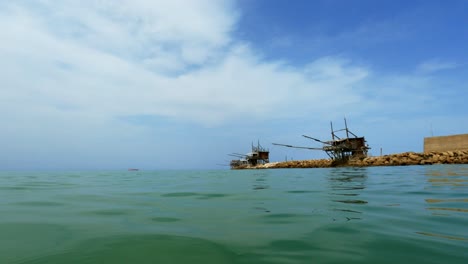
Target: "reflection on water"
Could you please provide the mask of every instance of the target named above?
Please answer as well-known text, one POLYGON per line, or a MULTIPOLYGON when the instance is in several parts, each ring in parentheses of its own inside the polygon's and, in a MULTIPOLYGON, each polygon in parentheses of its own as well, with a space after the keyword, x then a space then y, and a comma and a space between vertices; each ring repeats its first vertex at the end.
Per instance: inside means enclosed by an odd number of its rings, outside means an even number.
MULTIPOLYGON (((468 213, 468 167, 464 166, 431 166, 425 168, 424 175, 428 186, 424 189, 432 196, 424 199, 425 203, 425 209, 434 217, 443 218, 447 221, 454 222, 463 221, 461 217, 465 217, 465 214, 468 213)), ((468 241, 468 234, 463 230, 454 231, 441 228, 439 230, 435 230, 431 232, 423 231, 417 231, 416 234, 428 237, 438 238, 446 240, 459 241, 468 241)))
POLYGON ((344 203, 357 204, 366 204, 367 202, 368 201, 358 200, 334 200, 332 201, 344 203))
POLYGON ((437 203, 454 202, 468 202, 468 198, 464 198, 466 199, 426 199, 424 200, 428 203, 437 203))
POLYGON ((468 239, 461 237, 445 235, 432 233, 424 232, 414 232, 421 235, 423 235, 433 237, 437 237, 446 239, 453 240, 467 241, 468 239))
POLYGON ((444 210, 448 211, 461 212, 468 212, 468 209, 456 208, 446 208, 438 207, 440 208, 431 207, 426 208, 429 210, 444 210))
POLYGON ((453 167, 443 166, 444 167, 438 166, 430 167, 426 169, 426 175, 428 183, 435 187, 445 186, 450 187, 457 188, 464 187, 468 187, 468 169, 461 167, 457 166, 453 167))
POLYGON ((255 173, 254 174, 254 180, 252 185, 252 189, 255 190, 261 190, 270 188, 270 187, 267 182, 268 176, 268 170, 262 170, 255 173))
POLYGON ((360 199, 361 192, 366 188, 367 172, 367 168, 332 168, 329 172, 328 180, 329 184, 329 190, 330 200, 335 203, 332 206, 332 210, 345 213, 344 217, 347 220, 361 220, 362 210, 356 205, 364 205, 368 203, 365 199, 360 199))
MULTIPOLYGON (((263 192, 268 190, 270 187, 268 183, 269 171, 270 170, 258 170, 260 171, 256 171, 253 173, 252 190, 257 194, 261 194, 258 192, 263 192)), ((272 211, 271 210, 267 208, 267 206, 264 201, 259 200, 261 201, 255 201, 253 208, 256 211, 265 213, 269 213, 272 211)))
MULTIPOLYGON (((465 190, 464 194, 468 193, 468 170, 466 167, 454 166, 438 166, 436 167, 429 167, 426 171, 425 176, 430 187, 434 190, 442 188, 450 188, 456 190, 465 190)), ((468 196, 459 198, 447 198, 443 197, 431 198, 426 198, 425 200, 428 205, 426 209, 431 211, 434 215, 447 216, 451 213, 468 213, 468 196)))

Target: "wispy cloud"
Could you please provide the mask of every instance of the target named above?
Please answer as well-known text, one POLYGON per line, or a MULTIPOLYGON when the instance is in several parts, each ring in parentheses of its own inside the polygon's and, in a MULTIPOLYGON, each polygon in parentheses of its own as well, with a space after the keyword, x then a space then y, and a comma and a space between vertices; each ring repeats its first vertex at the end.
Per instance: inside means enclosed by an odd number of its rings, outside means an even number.
MULTIPOLYGON (((233 38, 231 32, 236 26, 237 12, 230 1, 195 0, 191 1, 87 1, 86 5, 68 1, 43 1, 33 3, 13 1, 2 5, 0 16, 0 117, 9 127, 0 131, 2 146, 10 153, 8 157, 21 157, 27 152, 39 157, 43 148, 61 158, 63 153, 72 153, 91 162, 107 155, 118 162, 132 155, 140 158, 142 148, 151 153, 155 147, 161 152, 151 154, 162 159, 166 156, 162 149, 175 149, 172 143, 178 141, 174 131, 151 130, 142 126, 149 117, 148 127, 154 126, 155 121, 168 119, 201 127, 215 128, 245 120, 261 121, 293 117, 306 120, 311 116, 323 120, 340 117, 345 113, 358 116, 379 111, 397 113, 422 110, 425 102, 432 100, 431 95, 419 96, 420 86, 428 84, 423 77, 409 78, 402 76, 385 77, 376 75, 371 68, 338 56, 325 56, 311 61, 304 67, 293 66, 286 61, 265 60, 248 44, 233 38), (150 141, 163 136, 167 138, 156 146, 150 141), (137 124, 125 120, 143 120, 137 124), (401 93, 408 95, 402 100, 401 93)), ((420 65, 427 72, 454 67, 454 64, 432 62, 420 65)))
POLYGON ((328 106, 341 104, 331 99, 339 92, 347 98, 346 104, 354 102, 360 98, 348 88, 367 77, 368 70, 339 58, 327 57, 312 62, 302 69, 279 62, 264 62, 245 44, 230 40, 229 34, 236 17, 223 5, 219 5, 217 12, 225 15, 210 16, 213 6, 206 10, 202 7, 209 4, 203 1, 181 9, 182 1, 178 5, 148 1, 141 1, 130 4, 126 2, 115 5, 100 1, 77 9, 73 5, 48 2, 41 7, 44 13, 50 12, 53 16, 46 16, 31 6, 12 6, 8 15, 1 16, 2 25, 11 25, 2 29, 2 39, 6 39, 0 46, 3 58, 2 65, 5 86, 3 94, 26 102, 31 112, 36 107, 49 107, 59 112, 66 108, 108 118, 133 115, 147 115, 166 116, 209 124, 215 124, 242 117, 247 114, 259 117, 281 114, 281 110, 294 103, 298 113, 310 111, 320 111, 325 101, 328 106), (71 24, 73 29, 69 32, 65 29, 71 24), (177 75, 167 74, 176 69, 177 75), (32 94, 36 94, 33 101, 29 98, 32 94))
POLYGON ((418 72, 423 73, 427 73, 427 74, 436 72, 446 70, 454 69, 460 66, 460 64, 454 62, 441 60, 442 59, 430 59, 432 60, 425 61, 418 65, 417 70, 418 72))

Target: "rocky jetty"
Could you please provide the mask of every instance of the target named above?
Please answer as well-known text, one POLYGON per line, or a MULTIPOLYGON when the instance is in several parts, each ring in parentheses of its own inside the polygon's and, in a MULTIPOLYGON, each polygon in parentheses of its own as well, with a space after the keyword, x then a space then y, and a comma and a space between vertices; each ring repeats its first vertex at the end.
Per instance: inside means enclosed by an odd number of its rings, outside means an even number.
POLYGON ((338 163, 328 159, 311 160, 291 161, 269 163, 255 166, 244 166, 237 169, 259 169, 282 168, 324 168, 342 166, 367 167, 368 166, 395 166, 418 165, 447 164, 468 164, 468 149, 466 150, 438 152, 422 153, 409 152, 373 157, 357 158, 351 159, 344 163, 338 163))
POLYGON ((468 150, 462 150, 460 151, 432 152, 426 153, 422 153, 408 152, 397 154, 381 156, 382 157, 369 157, 361 159, 355 159, 349 160, 348 165, 351 166, 394 166, 417 165, 447 164, 468 164, 468 150))

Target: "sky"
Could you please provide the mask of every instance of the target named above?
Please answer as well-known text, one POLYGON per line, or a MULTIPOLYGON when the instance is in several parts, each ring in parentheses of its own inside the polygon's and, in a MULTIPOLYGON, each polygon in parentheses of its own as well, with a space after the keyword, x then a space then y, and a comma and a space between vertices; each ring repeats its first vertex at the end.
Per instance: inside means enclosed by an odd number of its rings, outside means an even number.
POLYGON ((302 137, 303 133, 324 140, 330 139, 330 122, 338 129, 344 127, 344 117, 352 133, 365 137, 371 148, 370 156, 410 151, 423 152, 423 137, 468 133, 468 109, 466 105, 468 85, 468 0, 441 1, 303 0, 288 1, 284 0, 100 0, 80 1, 58 0, 14 1, 0 0, 0 170, 125 170, 132 167, 147 170, 170 169, 225 169, 231 158, 228 153, 249 153, 252 143, 259 143, 270 150, 271 161, 327 158, 324 152, 280 147, 271 143, 281 143, 311 147, 322 147, 318 143, 302 137))

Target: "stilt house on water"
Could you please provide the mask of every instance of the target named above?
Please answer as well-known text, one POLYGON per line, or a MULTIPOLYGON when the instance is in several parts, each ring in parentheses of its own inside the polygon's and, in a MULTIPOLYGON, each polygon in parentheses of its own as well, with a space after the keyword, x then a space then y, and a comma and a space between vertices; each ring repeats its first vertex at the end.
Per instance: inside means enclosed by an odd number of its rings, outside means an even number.
POLYGON ((326 152, 329 157, 335 161, 340 162, 346 161, 350 158, 359 157, 366 157, 367 153, 370 148, 367 144, 364 137, 358 137, 348 129, 346 119, 345 120, 345 129, 333 130, 333 125, 334 124, 330 123, 331 129, 332 140, 328 141, 322 141, 318 139, 305 135, 303 137, 322 143, 323 147, 319 148, 313 147, 307 147, 295 146, 284 144, 273 143, 273 145, 285 146, 286 147, 306 149, 317 150, 322 150, 326 152), (337 135, 337 132, 344 132, 346 136, 342 138, 337 135))
POLYGON ((269 162, 269 150, 261 146, 258 141, 257 147, 256 145, 255 147, 252 142, 252 149, 250 153, 244 154, 233 153, 228 155, 233 156, 238 158, 240 159, 235 160, 231 160, 230 165, 232 170, 233 169, 244 168, 250 166, 255 166, 258 164, 264 164, 269 162))

